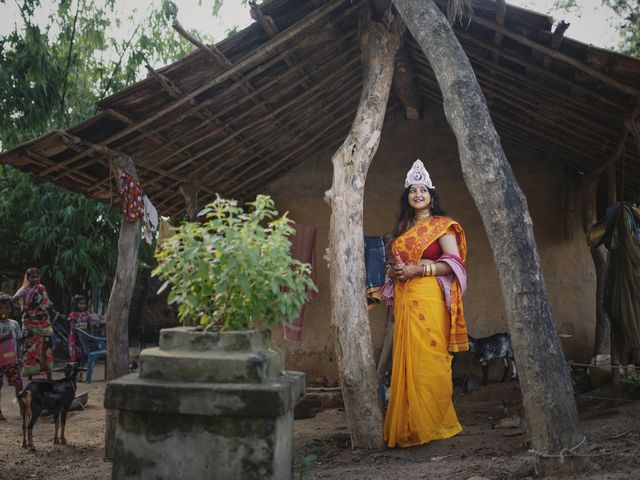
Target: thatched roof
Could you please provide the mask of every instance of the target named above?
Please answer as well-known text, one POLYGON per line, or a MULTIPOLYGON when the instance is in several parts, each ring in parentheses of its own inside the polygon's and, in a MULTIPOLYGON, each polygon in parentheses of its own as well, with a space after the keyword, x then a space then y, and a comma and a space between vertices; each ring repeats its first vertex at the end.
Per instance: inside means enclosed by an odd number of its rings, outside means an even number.
MULTIPOLYGON (((214 46, 200 46, 180 61, 149 74, 147 78, 97 103, 99 114, 67 130, 55 130, 0 155, 0 160, 60 185, 103 201, 117 195, 103 146, 132 156, 143 187, 162 214, 176 214, 186 207, 178 186, 198 182, 201 204, 216 193, 245 199, 261 190, 263 185, 298 165, 318 151, 338 144, 345 136, 355 113, 361 86, 361 68, 357 31, 357 10, 363 0, 269 0, 253 10, 259 21, 214 46)), ((625 131, 624 121, 637 106, 640 95, 640 60, 563 38, 561 31, 552 32, 551 17, 508 5, 502 11, 501 2, 475 1, 472 21, 454 25, 456 33, 470 60, 486 97, 495 125, 503 140, 584 173, 602 167, 618 148, 625 131)), ((432 71, 414 40, 409 37, 406 49, 415 72, 418 92, 428 107, 441 108, 441 96, 432 71)), ((627 194, 640 193, 640 154, 631 135, 627 138, 623 159, 616 164, 627 194)), ((402 106, 395 94, 390 101, 390 109, 402 106)), ((436 0, 443 10, 447 0, 436 0)))

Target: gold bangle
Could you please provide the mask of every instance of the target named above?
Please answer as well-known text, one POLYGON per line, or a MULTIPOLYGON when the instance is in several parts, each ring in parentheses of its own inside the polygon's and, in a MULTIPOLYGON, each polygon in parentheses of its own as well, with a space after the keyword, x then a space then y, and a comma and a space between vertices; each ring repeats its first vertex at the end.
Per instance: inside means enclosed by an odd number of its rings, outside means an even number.
POLYGON ((432 270, 431 274, 432 276, 436 276, 437 274, 436 268, 436 264, 434 263, 432 263, 431 266, 432 267, 431 270, 432 270))
POLYGON ((426 264, 422 264, 422 275, 423 277, 427 275, 426 270, 427 265, 426 264))

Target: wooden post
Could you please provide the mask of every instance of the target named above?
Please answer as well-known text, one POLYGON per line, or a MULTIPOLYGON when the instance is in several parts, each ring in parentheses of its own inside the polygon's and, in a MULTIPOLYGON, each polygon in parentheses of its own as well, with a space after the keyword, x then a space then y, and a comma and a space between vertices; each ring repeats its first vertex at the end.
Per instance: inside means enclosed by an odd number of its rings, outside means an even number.
MULTIPOLYGON (((604 244, 590 250, 596 273, 596 326, 595 331, 594 354, 610 354, 610 321, 603 304, 607 258, 607 251, 604 244)), ((590 227, 595 224, 597 220, 596 203, 598 180, 598 173, 594 172, 589 174, 583 175, 581 184, 582 210, 581 220, 582 221, 583 230, 586 234, 590 227)))
POLYGON ((403 44, 399 49, 396 55, 393 86, 396 93, 403 105, 405 110, 405 118, 408 120, 418 120, 422 118, 422 106, 419 97, 415 79, 415 74, 413 64, 406 52, 403 44))
POLYGON ((372 21, 369 8, 363 8, 360 17, 360 40, 364 69, 363 87, 357 112, 349 134, 332 159, 334 170, 332 185, 325 198, 331 207, 329 247, 330 255, 331 325, 336 347, 336 353, 344 403, 350 427, 352 448, 382 449, 382 413, 368 317, 364 292, 365 279, 363 229, 363 200, 366 175, 373 157, 378 148, 393 76, 394 57, 400 42, 400 32, 404 27, 398 16, 389 27, 372 21))
MULTIPOLYGON (((608 206, 611 206, 617 202, 616 170, 615 161, 619 155, 615 155, 614 161, 610 161, 606 166, 607 176, 607 202, 608 206)), ((610 328, 610 344, 612 372, 612 384, 617 386, 620 382, 620 369, 616 367, 619 365, 619 351, 616 333, 614 328, 610 328)), ((626 131, 620 144, 623 146, 626 141, 626 131)))
POLYGON ((491 247, 501 284, 510 332, 519 369, 520 381, 530 437, 537 453, 535 466, 545 468, 547 474, 571 471, 582 466, 581 458, 570 454, 584 451, 588 444, 580 429, 571 381, 560 342, 555 327, 534 238, 531 220, 524 195, 518 185, 502 148, 483 95, 469 61, 442 12, 431 0, 395 0, 394 5, 400 13, 431 66, 442 92, 445 115, 457 139, 464 179, 481 215, 491 247))
POLYGON ((187 215, 191 221, 195 221, 197 217, 198 209, 198 202, 199 182, 194 182, 189 184, 181 184, 179 188, 181 194, 182 194, 185 201, 187 215))
MULTIPOLYGON (((140 220, 129 222, 123 218, 118 241, 118 258, 116 270, 106 313, 107 353, 107 380, 113 380, 129 373, 129 359, 128 322, 129 310, 136 280, 138 252, 140 237, 140 220)), ((115 445, 115 434, 118 417, 118 410, 106 410, 105 441, 105 456, 108 460, 113 457, 115 445)), ((130 157, 123 155, 111 156, 111 164, 117 173, 119 179, 122 171, 126 171, 137 181, 137 173, 133 162, 130 157)))

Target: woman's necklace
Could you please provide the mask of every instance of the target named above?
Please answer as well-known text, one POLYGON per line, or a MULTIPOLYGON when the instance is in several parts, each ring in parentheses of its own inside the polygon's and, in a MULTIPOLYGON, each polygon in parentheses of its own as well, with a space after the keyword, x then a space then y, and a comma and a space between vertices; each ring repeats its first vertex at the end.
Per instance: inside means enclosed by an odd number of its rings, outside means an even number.
POLYGON ((413 220, 413 224, 415 225, 427 219, 433 215, 430 212, 425 214, 420 215, 416 215, 413 220))

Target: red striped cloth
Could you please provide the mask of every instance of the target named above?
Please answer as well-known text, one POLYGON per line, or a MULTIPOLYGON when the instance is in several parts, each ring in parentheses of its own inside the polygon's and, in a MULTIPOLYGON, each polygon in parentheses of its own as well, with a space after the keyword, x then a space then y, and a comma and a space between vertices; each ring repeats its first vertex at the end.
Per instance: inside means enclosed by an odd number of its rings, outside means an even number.
MULTIPOLYGON (((291 256, 296 259, 302 262, 311 264, 311 277, 314 282, 316 281, 316 258, 315 251, 316 229, 317 228, 296 223, 294 226, 296 233, 291 239, 292 244, 291 249, 291 256)), ((292 320, 283 323, 283 331, 285 340, 296 343, 302 342, 302 331, 305 306, 303 306, 298 317, 292 320)), ((317 292, 309 289, 308 294, 308 300, 316 297, 317 292)))

